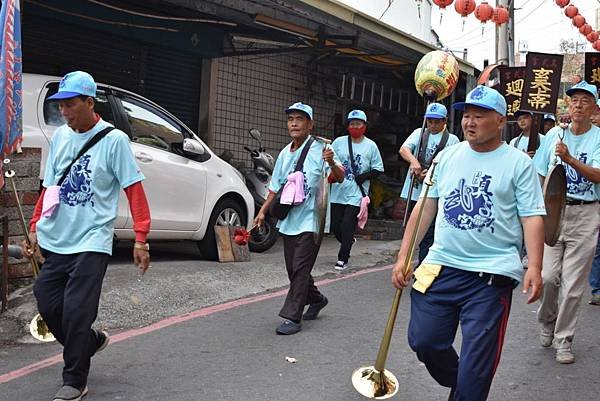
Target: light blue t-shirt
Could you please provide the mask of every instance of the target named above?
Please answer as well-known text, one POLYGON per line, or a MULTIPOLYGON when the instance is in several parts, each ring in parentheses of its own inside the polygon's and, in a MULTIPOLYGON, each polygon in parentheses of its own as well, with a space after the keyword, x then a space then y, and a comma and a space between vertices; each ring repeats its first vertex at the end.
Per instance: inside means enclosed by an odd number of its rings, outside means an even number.
MULTIPOLYGON (((120 190, 144 179, 136 163, 131 150, 128 136, 122 131, 114 129, 83 155, 72 167, 60 190, 60 202, 52 216, 40 218, 36 225, 38 241, 41 247, 54 253, 69 254, 84 252, 112 253, 113 231, 113 222, 117 216, 119 194, 120 190)), ((101 120, 91 130, 84 133, 77 133, 66 125, 59 127, 51 139, 43 184, 46 188, 57 184, 64 171, 82 148, 95 134, 111 124, 101 120)))
MULTIPOLYGON (((420 139, 421 128, 417 128, 411 133, 401 147, 408 147, 415 157, 419 157, 416 154, 420 139)), ((436 150, 438 145, 440 142, 443 135, 443 131, 438 133, 429 135, 425 156, 427 160, 431 159, 436 150)), ((406 176, 400 197, 407 200, 412 177, 409 170, 406 176)), ((411 196, 411 200, 415 201, 419 198, 423 185, 422 183, 416 180, 411 196)), ((459 139, 455 135, 450 134, 446 144, 445 148, 460 143, 459 139)))
MULTIPOLYGON (((327 163, 323 161, 322 154, 324 145, 314 140, 304 162, 303 168, 305 201, 303 203, 292 207, 285 219, 279 221, 277 224, 280 233, 287 235, 297 235, 306 232, 317 232, 316 211, 315 213, 317 188, 324 170, 328 173, 330 169, 327 163)), ((276 193, 286 182, 289 175, 295 171, 296 162, 299 158, 302 151, 308 140, 309 136, 299 148, 292 152, 291 147, 292 143, 288 144, 279 154, 276 161, 269 186, 269 190, 276 193)), ((340 164, 339 159, 334 155, 335 164, 340 164)))
MULTIPOLYGON (((564 129, 564 137, 562 141, 568 148, 570 155, 583 163, 595 168, 600 168, 600 128, 593 125, 591 129, 585 133, 580 135, 575 135, 568 129, 564 129)), ((600 199, 600 185, 592 183, 579 173, 572 167, 564 163, 567 180, 567 197, 579 200, 596 200, 600 199)), ((555 151, 556 145, 563 134, 563 129, 559 127, 555 127, 548 132, 542 145, 533 159, 538 173, 542 176, 546 176, 549 170, 553 165, 555 158, 555 151)))
MULTIPOLYGON (((335 153, 340 160, 345 171, 345 178, 343 182, 332 184, 330 198, 330 202, 333 203, 360 206, 362 194, 356 182, 352 169, 348 147, 348 136, 343 136, 334 140, 332 144, 335 153)), ((365 173, 373 170, 384 171, 384 165, 379 151, 375 142, 364 136, 363 140, 359 143, 352 142, 352 147, 354 158, 354 163, 358 171, 357 174, 365 173)), ((365 194, 369 194, 370 181, 366 180, 361 184, 365 194)))
MULTIPOLYGON (((518 136, 512 139, 509 143, 509 145, 514 147, 526 153, 528 148, 529 141, 529 137, 524 135, 522 136, 518 136)), ((542 146, 544 138, 544 135, 540 134, 538 134, 538 148, 539 150, 542 146)))
POLYGON ((544 200, 536 171, 530 158, 524 153, 504 143, 494 151, 482 153, 473 151, 467 141, 443 150, 438 156, 439 163, 433 173, 434 184, 429 191, 427 198, 438 198, 438 211, 435 224, 435 239, 423 263, 439 264, 469 271, 499 274, 521 281, 522 267, 519 255, 522 244, 522 229, 520 218, 545 214, 544 200))

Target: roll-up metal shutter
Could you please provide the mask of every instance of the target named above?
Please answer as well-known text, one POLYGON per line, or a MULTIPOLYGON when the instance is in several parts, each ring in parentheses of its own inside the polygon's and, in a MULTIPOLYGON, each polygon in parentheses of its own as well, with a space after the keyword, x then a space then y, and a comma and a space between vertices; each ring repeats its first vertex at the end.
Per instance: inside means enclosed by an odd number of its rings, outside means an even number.
POLYGON ((202 58, 198 56, 160 47, 72 24, 67 24, 38 16, 24 13, 23 18, 22 43, 23 49, 23 72, 62 76, 70 71, 81 70, 89 72, 97 81, 123 88, 139 94, 157 103, 172 113, 193 130, 197 131, 202 58))

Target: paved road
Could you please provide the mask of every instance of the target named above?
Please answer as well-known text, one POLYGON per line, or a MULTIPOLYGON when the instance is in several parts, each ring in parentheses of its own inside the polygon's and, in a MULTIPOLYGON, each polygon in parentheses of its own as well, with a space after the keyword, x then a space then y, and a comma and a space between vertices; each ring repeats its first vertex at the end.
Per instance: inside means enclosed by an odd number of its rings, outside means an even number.
MULTIPOLYGON (((87 401, 128 400, 185 401, 190 400, 225 401, 351 401, 364 399, 351 388, 350 375, 356 367, 374 362, 393 293, 389 283, 389 269, 379 268, 336 277, 320 287, 331 301, 317 321, 305 323, 303 331, 291 337, 276 336, 273 330, 280 321, 276 315, 281 305, 283 292, 275 292, 199 311, 160 323, 138 332, 125 332, 112 336, 118 341, 94 358, 87 401), (296 364, 286 362, 287 355, 298 359, 296 364)), ((577 362, 569 366, 555 364, 553 351, 538 347, 534 307, 526 305, 520 292, 515 292, 505 351, 489 399, 500 401, 572 401, 598 401, 600 390, 598 369, 600 365, 599 318, 600 308, 583 304, 575 347, 577 362)), ((399 377, 401 388, 397 400, 430 401, 446 399, 447 391, 435 383, 406 345, 406 330, 409 298, 403 298, 387 367, 399 377)), ((57 363, 0 385, 0 401, 48 401, 60 384, 61 364, 57 363)), ((13 369, 56 354, 57 346, 20 345, 3 349, 1 353, 0 382, 13 369)))

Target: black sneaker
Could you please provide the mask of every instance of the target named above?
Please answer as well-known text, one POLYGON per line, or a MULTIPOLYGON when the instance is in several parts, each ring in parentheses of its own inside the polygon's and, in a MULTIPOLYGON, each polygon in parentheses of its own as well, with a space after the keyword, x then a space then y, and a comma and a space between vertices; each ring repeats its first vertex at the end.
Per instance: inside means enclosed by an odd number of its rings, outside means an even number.
POLYGON ((317 317, 319 313, 328 303, 328 299, 323 295, 323 296, 322 300, 318 303, 315 304, 311 304, 306 312, 303 316, 304 321, 305 320, 315 320, 317 317))
POLYGON ((88 392, 88 387, 86 386, 81 390, 71 386, 67 385, 63 385, 59 390, 52 401, 80 401, 88 392))
POLYGON ((295 334, 301 331, 302 327, 300 323, 296 323, 290 320, 285 320, 284 322, 277 327, 276 332, 277 334, 284 335, 290 335, 295 334))
POLYGON ((93 330, 96 332, 97 338, 97 342, 98 346, 94 354, 94 355, 100 352, 105 349, 108 345, 110 341, 110 338, 107 331, 105 330, 100 331, 95 329, 93 330))

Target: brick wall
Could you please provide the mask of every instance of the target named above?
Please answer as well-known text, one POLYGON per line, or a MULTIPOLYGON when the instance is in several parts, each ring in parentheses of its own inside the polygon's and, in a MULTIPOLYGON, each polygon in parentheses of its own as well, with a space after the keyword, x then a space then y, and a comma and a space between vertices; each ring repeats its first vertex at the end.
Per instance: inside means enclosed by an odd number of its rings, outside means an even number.
MULTIPOLYGON (((27 225, 32 215, 33 210, 37 201, 40 184, 39 178, 40 170, 41 150, 37 148, 25 148, 21 154, 14 154, 9 157, 11 161, 10 169, 16 172, 14 179, 27 225)), ((6 179, 5 187, 0 192, 0 216, 6 213, 9 218, 9 244, 20 244, 23 238, 23 231, 13 190, 9 179, 6 179)), ((32 275, 30 263, 23 263, 23 260, 9 259, 9 277, 13 278, 18 277, 28 277, 32 275)))

